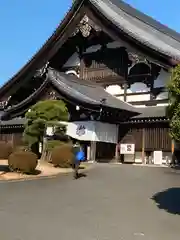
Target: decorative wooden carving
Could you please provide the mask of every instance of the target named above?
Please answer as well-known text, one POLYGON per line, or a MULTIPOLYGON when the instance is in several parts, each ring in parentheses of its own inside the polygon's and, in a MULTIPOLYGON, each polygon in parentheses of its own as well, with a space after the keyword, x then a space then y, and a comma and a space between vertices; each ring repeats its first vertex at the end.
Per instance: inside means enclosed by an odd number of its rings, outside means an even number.
POLYGON ((40 77, 44 76, 47 72, 49 66, 49 62, 45 62, 47 63, 41 68, 36 71, 36 73, 34 77, 40 77))
POLYGON ((128 83, 131 84, 135 83, 136 82, 142 82, 152 89, 154 80, 158 77, 161 67, 151 62, 144 56, 138 53, 133 52, 129 51, 128 54, 128 55, 130 62, 128 70, 128 83), (140 70, 138 74, 138 72, 137 69, 140 68, 141 65, 141 70, 139 69, 140 70))
POLYGON ((8 106, 8 104, 11 98, 11 96, 10 96, 5 100, 0 101, 0 109, 2 109, 2 110, 7 108, 8 106))
POLYGON ((76 28, 74 33, 72 34, 75 35, 80 32, 81 32, 82 36, 84 37, 88 37, 90 35, 92 27, 89 25, 89 18, 85 15, 81 21, 80 22, 77 28, 76 28))
POLYGON ((55 100, 57 99, 57 95, 55 91, 51 91, 49 94, 50 98, 48 99, 55 100))
POLYGON ((91 21, 87 15, 84 15, 84 16, 75 30, 73 34, 74 37, 77 33, 81 32, 82 36, 86 38, 89 37, 90 33, 91 35, 91 30, 94 29, 96 31, 101 31, 101 28, 95 24, 94 23, 92 20, 91 21))
POLYGON ((149 64, 149 61, 143 56, 137 53, 133 52, 128 52, 128 56, 130 61, 131 61, 131 65, 129 66, 134 66, 136 64, 140 62, 145 62, 143 63, 149 64))
POLYGON ((61 98, 59 94, 51 87, 50 86, 48 90, 48 87, 43 95, 42 94, 41 100, 56 100, 61 98))
POLYGON ((127 75, 128 65, 129 61, 127 53, 125 48, 123 47, 122 47, 114 49, 107 48, 105 45, 100 48, 102 49, 92 53, 85 54, 82 56, 81 65, 81 70, 80 74, 81 78, 90 80, 95 81, 106 82, 106 80, 110 81, 110 82, 115 80, 117 84, 117 82, 124 81, 127 75))

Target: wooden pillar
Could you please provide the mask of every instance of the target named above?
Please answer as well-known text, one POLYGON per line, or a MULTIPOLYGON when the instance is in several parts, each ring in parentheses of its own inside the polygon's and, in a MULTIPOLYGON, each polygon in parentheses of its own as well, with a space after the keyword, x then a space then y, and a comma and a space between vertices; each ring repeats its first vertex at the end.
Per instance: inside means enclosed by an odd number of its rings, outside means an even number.
POLYGON ((143 126, 142 133, 142 163, 145 163, 145 129, 143 126))
POLYGON ((124 83, 124 102, 128 101, 127 100, 127 94, 128 84, 126 83, 124 83))
POLYGON ((151 82, 150 93, 150 101, 153 101, 154 99, 153 89, 154 87, 154 79, 152 83, 151 82))
POLYGON ((112 160, 113 163, 118 163, 119 161, 120 156, 119 151, 119 143, 117 143, 115 149, 115 154, 113 159, 112 160))
POLYGON ((96 158, 96 142, 95 141, 91 141, 90 152, 91 152, 90 156, 91 154, 91 161, 95 162, 96 158))
POLYGON ((116 135, 117 134, 116 136, 117 140, 116 138, 117 141, 115 149, 115 153, 114 160, 115 162, 119 162, 120 154, 119 155, 120 151, 120 148, 119 150, 120 145, 119 140, 119 135, 120 127, 118 124, 117 129, 116 135))
POLYGON ((115 158, 117 162, 119 159, 119 144, 117 142, 115 152, 115 158))

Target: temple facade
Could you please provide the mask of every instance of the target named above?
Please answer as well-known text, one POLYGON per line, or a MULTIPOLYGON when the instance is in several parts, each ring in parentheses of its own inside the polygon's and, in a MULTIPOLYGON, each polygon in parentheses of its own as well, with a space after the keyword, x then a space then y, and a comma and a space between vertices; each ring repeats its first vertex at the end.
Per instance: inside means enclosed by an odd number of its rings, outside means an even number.
MULTIPOLYGON (((112 140, 105 140, 97 134, 96 138, 89 140, 84 138, 84 141, 90 142, 90 147, 96 149, 93 153, 93 159, 111 159, 115 157, 117 161, 126 161, 142 163, 150 161, 154 163, 157 153, 164 159, 171 158, 172 142, 169 133, 169 124, 166 114, 166 108, 168 104, 168 93, 166 87, 170 77, 170 70, 180 62, 180 34, 170 29, 120 0, 76 0, 56 30, 43 46, 27 64, 0 89, 0 121, 1 140, 10 141, 16 145, 20 144, 24 121, 25 113, 38 101, 46 99, 61 99, 65 101, 69 110, 71 122, 79 122, 84 126, 88 122, 98 124, 98 129, 102 129, 105 123, 117 127, 117 137, 112 140)), ((113 135, 108 131, 106 135, 113 135)))

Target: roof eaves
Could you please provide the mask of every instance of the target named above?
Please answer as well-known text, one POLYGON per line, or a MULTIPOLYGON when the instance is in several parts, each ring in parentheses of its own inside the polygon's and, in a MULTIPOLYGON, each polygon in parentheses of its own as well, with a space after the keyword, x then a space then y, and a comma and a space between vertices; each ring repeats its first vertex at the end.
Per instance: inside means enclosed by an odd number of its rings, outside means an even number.
POLYGON ((180 42, 180 33, 179 33, 165 25, 153 18, 144 13, 137 9, 132 6, 124 1, 120 0, 112 0, 110 1, 119 7, 125 12, 128 14, 129 14, 135 18, 136 18, 150 26, 167 35, 180 42))
POLYGON ((98 11, 113 24, 122 31, 133 39, 146 46, 155 51, 156 51, 163 56, 163 55, 169 58, 169 60, 174 59, 178 61, 180 60, 180 41, 177 41, 173 38, 144 23, 140 20, 127 13, 121 9, 121 7, 114 4, 112 0, 89 0, 98 11))
POLYGON ((82 5, 85 0, 76 0, 72 5, 68 12, 67 12, 65 17, 63 19, 59 25, 50 37, 40 48, 37 52, 15 75, 0 88, 0 95, 6 93, 7 89, 8 88, 13 84, 21 77, 33 66, 38 62, 38 60, 42 58, 42 56, 44 56, 43 58, 46 63, 48 59, 45 59, 45 53, 51 50, 53 44, 60 38, 60 34, 64 31, 69 22, 78 11, 82 5))
POLYGON ((140 112, 135 107, 128 103, 126 103, 120 100, 108 93, 101 87, 88 81, 80 79, 76 77, 69 76, 65 74, 52 69, 49 69, 48 74, 48 76, 51 82, 58 88, 60 92, 63 92, 75 99, 79 99, 79 101, 92 105, 102 107, 102 106, 114 109, 121 110, 129 112, 131 112, 135 115, 138 115, 140 112), (104 98, 104 102, 102 101, 104 98))
POLYGON ((24 106, 31 102, 31 101, 39 96, 44 89, 48 83, 48 81, 46 78, 45 80, 41 86, 34 92, 28 97, 21 102, 7 109, 3 112, 2 119, 7 115, 22 108, 24 106))

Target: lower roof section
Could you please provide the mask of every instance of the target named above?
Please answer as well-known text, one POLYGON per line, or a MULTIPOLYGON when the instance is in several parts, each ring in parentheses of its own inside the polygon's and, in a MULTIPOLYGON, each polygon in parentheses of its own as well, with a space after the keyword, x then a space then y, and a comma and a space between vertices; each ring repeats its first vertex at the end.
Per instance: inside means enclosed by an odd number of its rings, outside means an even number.
POLYGON ((21 102, 5 110, 1 117, 2 120, 8 118, 7 116, 14 115, 12 114, 17 113, 13 116, 19 116, 17 112, 22 113, 22 111, 27 111, 29 107, 39 100, 42 95, 48 84, 51 84, 65 100, 70 102, 75 105, 79 105, 83 108, 87 108, 85 109, 100 111, 101 107, 102 108, 109 111, 118 111, 127 117, 126 118, 132 117, 140 114, 137 108, 127 103, 120 100, 106 92, 104 88, 100 87, 100 86, 89 81, 83 80, 75 76, 71 76, 61 72, 59 72, 51 68, 48 68, 44 82, 37 90, 21 102))
MULTIPOLYGON (((105 111, 109 111, 114 110, 124 114, 123 115, 127 115, 126 119, 133 118, 130 120, 145 119, 162 118, 166 119, 166 106, 152 106, 141 108, 135 107, 128 103, 122 101, 113 96, 105 91, 105 89, 95 83, 77 78, 76 76, 71 76, 53 69, 49 68, 47 72, 46 79, 45 81, 33 94, 23 101, 11 107, 0 113, 0 119, 9 119, 3 116, 13 116, 9 118, 20 116, 16 113, 22 113, 22 110, 27 111, 30 106, 40 98, 42 94, 43 88, 46 90, 46 87, 49 82, 59 93, 64 99, 69 100, 72 104, 79 105, 86 108, 87 105, 89 109, 95 109, 99 111, 101 110, 101 107, 105 111)), ((1 126, 6 123, 0 122, 1 126)), ((120 113, 119 119, 121 115, 120 113)), ((121 121, 121 119, 118 120, 121 121)))
MULTIPOLYGON (((156 122, 157 121, 168 121, 168 119, 166 117, 166 106, 149 106, 151 107, 139 108, 138 109, 139 112, 140 110, 141 114, 132 118, 127 122, 124 123, 131 123, 148 122, 152 122, 152 120, 156 122)), ((24 118, 13 118, 13 119, 5 121, 0 121, 0 128, 8 128, 23 127, 26 121, 26 119, 24 118)))
POLYGON ((23 127, 26 121, 26 119, 24 118, 13 118, 13 119, 5 121, 0 121, 0 129, 13 128, 19 128, 23 127))
POLYGON ((149 118, 157 118, 166 117, 166 110, 167 106, 146 106, 148 107, 138 108, 137 108, 140 113, 141 111, 141 114, 137 116, 133 117, 133 119, 149 118))
POLYGON ((83 103, 100 107, 107 107, 112 109, 121 110, 132 113, 132 115, 137 115, 140 113, 137 108, 136 108, 130 104, 127 103, 118 99, 107 92, 106 92, 104 88, 90 81, 79 79, 78 77, 59 72, 53 69, 49 69, 48 72, 48 78, 53 85, 58 89, 60 93, 64 94, 68 97, 66 98, 71 97, 72 99, 77 100, 83 103))

